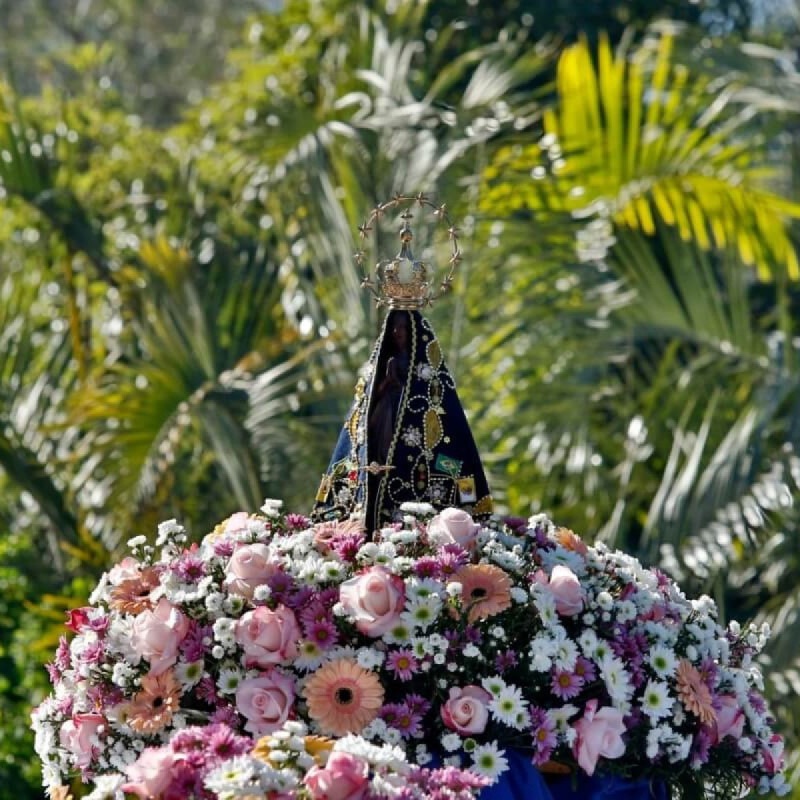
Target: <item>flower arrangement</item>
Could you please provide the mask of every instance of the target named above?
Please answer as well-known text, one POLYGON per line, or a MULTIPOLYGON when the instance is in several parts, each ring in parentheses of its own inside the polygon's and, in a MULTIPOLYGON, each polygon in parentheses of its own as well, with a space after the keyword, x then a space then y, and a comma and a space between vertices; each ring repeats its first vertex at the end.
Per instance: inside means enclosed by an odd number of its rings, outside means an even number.
POLYGON ((773 731, 754 658, 766 640, 767 631, 719 625, 711 599, 689 601, 668 577, 602 545, 592 547, 542 516, 477 523, 463 510, 406 504, 403 520, 368 537, 360 520, 313 523, 302 515, 282 513, 279 501, 267 501, 259 515, 236 513, 198 543, 188 547, 185 532, 173 521, 161 524, 154 547, 141 536, 129 541, 133 553, 103 576, 86 607, 72 611, 50 672, 55 690, 32 714, 45 783, 54 792, 77 773, 95 787, 89 797, 138 796, 220 798, 247 795, 356 800, 363 797, 446 797, 464 800, 503 776, 509 748, 526 754, 539 768, 557 762, 568 768, 658 779, 681 789, 704 787, 729 798, 745 787, 785 794, 781 739, 773 731))

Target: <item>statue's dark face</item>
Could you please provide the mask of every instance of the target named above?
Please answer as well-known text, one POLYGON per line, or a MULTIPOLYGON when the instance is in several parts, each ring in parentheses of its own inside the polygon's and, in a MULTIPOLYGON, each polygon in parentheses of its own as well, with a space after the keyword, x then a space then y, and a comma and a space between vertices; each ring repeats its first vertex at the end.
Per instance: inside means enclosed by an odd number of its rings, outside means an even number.
POLYGON ((408 345, 408 320, 405 314, 398 314, 394 320, 391 333, 393 342, 397 351, 402 352, 406 350, 408 345))

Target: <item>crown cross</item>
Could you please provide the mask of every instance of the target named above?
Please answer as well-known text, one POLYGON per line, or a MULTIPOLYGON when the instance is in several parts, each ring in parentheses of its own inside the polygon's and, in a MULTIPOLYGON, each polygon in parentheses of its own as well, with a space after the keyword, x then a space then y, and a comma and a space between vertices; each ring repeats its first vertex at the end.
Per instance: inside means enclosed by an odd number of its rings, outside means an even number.
MULTIPOLYGON (((359 228, 360 241, 364 241, 373 227, 373 223, 390 210, 399 206, 406 206, 400 217, 402 224, 399 232, 400 250, 392 259, 378 261, 375 267, 373 277, 365 276, 361 284, 371 292, 379 305, 386 305, 391 309, 418 310, 431 304, 450 288, 456 268, 461 258, 456 230, 449 218, 444 205, 436 206, 422 193, 414 196, 396 195, 390 200, 375 207, 366 221, 359 228), (431 209, 437 221, 446 225, 451 248, 448 272, 436 288, 431 266, 415 258, 412 251, 413 234, 410 223, 413 218, 411 204, 431 209)), ((355 254, 356 263, 361 267, 364 263, 367 255, 361 247, 355 254)))

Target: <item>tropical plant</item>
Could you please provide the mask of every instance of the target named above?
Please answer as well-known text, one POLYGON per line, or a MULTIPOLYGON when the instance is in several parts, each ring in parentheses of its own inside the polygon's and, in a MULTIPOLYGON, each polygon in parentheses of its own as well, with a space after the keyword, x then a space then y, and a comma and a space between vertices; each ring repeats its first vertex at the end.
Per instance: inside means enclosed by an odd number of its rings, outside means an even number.
POLYGON ((506 458, 508 505, 536 504, 576 527, 594 526, 600 538, 632 551, 713 595, 726 615, 757 614, 777 625, 769 672, 784 697, 777 704, 790 731, 795 708, 789 697, 797 680, 796 627, 798 597, 797 520, 792 504, 798 494, 796 277, 797 267, 790 223, 799 208, 769 186, 776 159, 776 127, 765 111, 787 106, 742 85, 740 71, 711 80, 672 60, 670 40, 660 37, 628 53, 580 44, 564 52, 559 63, 558 96, 538 146, 502 150, 485 172, 486 253, 499 281, 512 288, 510 305, 487 304, 474 292, 470 362, 482 380, 482 392, 469 394, 484 437, 494 436, 506 458), (545 241, 533 263, 520 245, 540 225, 545 241), (478 333, 491 317, 495 335, 484 338, 478 333))

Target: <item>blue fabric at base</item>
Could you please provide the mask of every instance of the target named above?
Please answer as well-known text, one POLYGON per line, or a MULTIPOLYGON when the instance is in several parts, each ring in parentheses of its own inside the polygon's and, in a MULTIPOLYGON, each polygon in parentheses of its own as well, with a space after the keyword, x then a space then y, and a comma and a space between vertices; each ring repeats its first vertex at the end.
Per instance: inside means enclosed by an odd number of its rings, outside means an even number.
POLYGON ((550 782, 549 789, 553 800, 668 800, 668 793, 664 784, 647 780, 627 780, 617 776, 603 775, 587 776, 581 773, 573 783, 573 776, 565 776, 550 782))
POLYGON ((514 750, 507 750, 506 755, 510 768, 504 772, 497 783, 484 789, 479 796, 479 800, 552 800, 552 795, 543 776, 532 764, 529 756, 524 755, 514 750))
POLYGON ((531 764, 530 756, 511 750, 506 752, 509 768, 496 784, 483 790, 479 796, 479 800, 669 800, 665 784, 643 780, 631 781, 616 776, 602 775, 588 776, 583 774, 562 776, 547 779, 531 764))

